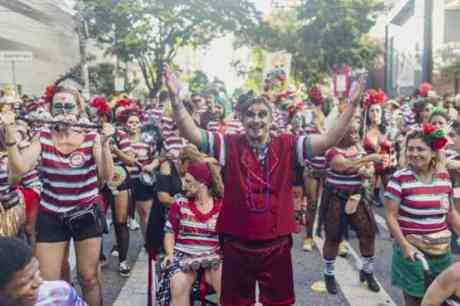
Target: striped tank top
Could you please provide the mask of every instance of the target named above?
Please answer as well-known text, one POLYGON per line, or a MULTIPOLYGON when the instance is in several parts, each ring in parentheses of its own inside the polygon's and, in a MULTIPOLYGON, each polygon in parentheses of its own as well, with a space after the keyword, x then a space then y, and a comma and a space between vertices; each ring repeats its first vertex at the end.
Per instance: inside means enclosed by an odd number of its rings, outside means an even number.
POLYGON ((335 157, 340 155, 352 160, 357 160, 363 158, 365 152, 359 152, 354 154, 350 154, 344 150, 342 150, 336 147, 334 147, 326 152, 326 158, 328 165, 329 169, 326 178, 326 184, 331 187, 336 189, 343 190, 354 190, 361 189, 364 182, 360 174, 353 172, 346 173, 333 170, 329 166, 331 162, 335 157))
MULTIPOLYGON (((154 157, 154 153, 153 146, 150 144, 140 141, 141 142, 131 144, 133 152, 134 152, 137 161, 144 166, 149 164, 153 161, 154 157)), ((128 171, 129 170, 131 178, 135 178, 139 177, 140 174, 140 170, 138 166, 133 166, 135 167, 129 167, 128 171)))
MULTIPOLYGON (((124 131, 120 129, 117 129, 114 136, 115 143, 119 150, 123 152, 128 154, 132 152, 132 148, 131 141, 128 134, 124 131)), ((114 164, 119 165, 123 165, 124 163, 115 155, 113 155, 113 158, 114 164)))
POLYGON ((11 185, 9 184, 8 177, 8 158, 6 154, 0 156, 0 199, 5 196, 9 193, 11 192, 11 185))
POLYGON ((68 154, 61 153, 56 147, 52 139, 50 131, 43 131, 40 133, 41 155, 41 166, 43 187, 41 200, 40 204, 42 209, 54 213, 63 213, 69 211, 78 206, 83 206, 92 204, 99 194, 97 172, 95 160, 93 154, 93 149, 97 134, 93 133, 86 134, 82 143, 76 150, 68 154))

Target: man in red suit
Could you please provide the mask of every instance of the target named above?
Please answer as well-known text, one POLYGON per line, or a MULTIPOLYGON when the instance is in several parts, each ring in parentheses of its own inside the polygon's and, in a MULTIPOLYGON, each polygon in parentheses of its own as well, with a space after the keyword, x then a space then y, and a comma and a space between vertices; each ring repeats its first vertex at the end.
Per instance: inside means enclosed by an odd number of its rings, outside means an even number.
POLYGON ((260 302, 265 305, 291 305, 295 304, 291 255, 290 251, 292 244, 291 234, 295 229, 292 189, 295 167, 301 166, 306 158, 321 154, 340 140, 358 105, 360 90, 355 90, 349 108, 337 121, 336 125, 323 135, 316 137, 295 136, 290 134, 271 135, 272 111, 270 103, 263 97, 255 97, 244 103, 240 110, 245 131, 240 135, 227 135, 209 132, 198 128, 177 97, 177 84, 168 69, 165 73, 165 80, 170 92, 175 121, 183 137, 187 139, 218 160, 223 169, 223 176, 225 191, 223 205, 217 225, 217 230, 221 236, 223 255, 222 289, 221 306, 236 306, 251 305, 255 303, 255 286, 257 281, 260 289, 260 302))

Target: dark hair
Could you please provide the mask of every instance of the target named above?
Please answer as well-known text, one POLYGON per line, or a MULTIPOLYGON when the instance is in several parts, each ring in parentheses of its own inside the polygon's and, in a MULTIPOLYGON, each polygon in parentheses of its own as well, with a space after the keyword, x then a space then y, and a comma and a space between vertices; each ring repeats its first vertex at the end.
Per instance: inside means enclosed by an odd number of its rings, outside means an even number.
POLYGON ((410 140, 417 139, 421 139, 427 146, 431 148, 431 145, 425 135, 423 131, 419 129, 417 129, 407 134, 406 141, 406 149, 410 140))
POLYGON ((159 102, 163 102, 169 99, 170 98, 169 93, 168 91, 164 90, 160 92, 159 95, 159 102))
POLYGON ((262 96, 259 96, 248 99, 244 104, 243 102, 239 109, 240 112, 242 117, 244 117, 251 106, 258 104, 262 104, 266 106, 268 109, 271 116, 272 114, 272 108, 270 104, 266 98, 262 96))
POLYGON ((447 111, 443 110, 437 110, 432 112, 429 118, 429 121, 430 123, 435 116, 439 116, 443 117, 446 121, 447 122, 451 121, 450 120, 449 116, 447 111))
POLYGON ((21 240, 17 238, 11 237, 0 237, 0 289, 3 289, 8 283, 11 279, 14 273, 18 272, 31 262, 33 256, 32 254, 32 250, 26 243, 21 240))
POLYGON ((456 120, 452 122, 450 129, 456 133, 458 135, 460 135, 460 121, 456 120))
MULTIPOLYGON (((385 111, 383 107, 379 105, 381 110, 381 122, 378 128, 381 134, 386 134, 387 130, 387 124, 386 120, 385 111)), ((370 121, 369 110, 372 105, 370 105, 368 111, 367 110, 366 123, 366 127, 369 127, 371 123, 370 121)))

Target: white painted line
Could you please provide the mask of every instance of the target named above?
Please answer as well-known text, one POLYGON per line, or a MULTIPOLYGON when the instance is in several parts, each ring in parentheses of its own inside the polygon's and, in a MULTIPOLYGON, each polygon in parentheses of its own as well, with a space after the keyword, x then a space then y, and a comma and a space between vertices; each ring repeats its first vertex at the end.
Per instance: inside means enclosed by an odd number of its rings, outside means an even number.
MULTIPOLYGON (((335 276, 340 288, 350 305, 383 306, 396 306, 396 304, 378 281, 381 288, 380 292, 376 293, 369 291, 366 285, 359 282, 359 269, 361 265, 361 261, 356 253, 350 245, 350 253, 357 265, 352 264, 347 260, 337 255, 335 270, 336 274, 335 276)), ((319 237, 315 236, 314 239, 316 245, 320 252, 322 257, 322 252, 324 241, 319 237)))
POLYGON ((384 218, 377 213, 374 212, 375 219, 378 225, 382 228, 387 232, 389 232, 388 225, 387 227, 386 220, 384 218))
MULTIPOLYGON (((131 271, 131 275, 123 288, 121 289, 120 294, 117 299, 112 306, 121 306, 142 305, 146 305, 148 297, 147 295, 148 257, 145 251, 141 250, 134 266, 131 271)), ((153 293, 157 292, 154 284, 153 293)), ((153 305, 155 305, 155 301, 153 301, 153 305)))
POLYGON ((69 259, 70 271, 74 271, 76 268, 76 259, 75 248, 73 240, 71 240, 71 241, 69 244, 69 259))

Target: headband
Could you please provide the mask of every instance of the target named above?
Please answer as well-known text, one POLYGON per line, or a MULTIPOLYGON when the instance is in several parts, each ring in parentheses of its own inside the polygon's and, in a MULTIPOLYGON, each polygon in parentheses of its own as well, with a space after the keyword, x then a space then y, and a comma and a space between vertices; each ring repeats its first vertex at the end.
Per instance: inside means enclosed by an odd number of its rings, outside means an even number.
POLYGON ((386 101, 386 96, 384 91, 380 89, 368 89, 365 95, 364 104, 364 108, 368 108, 372 105, 377 104, 382 104, 386 101))
POLYGON ((424 125, 423 123, 423 128, 424 140, 429 144, 432 149, 432 150, 437 151, 444 148, 448 141, 446 135, 446 131, 443 129, 435 129, 434 126, 429 123, 425 123, 424 125))
POLYGON ((204 184, 209 188, 212 186, 212 175, 208 165, 206 162, 202 162, 194 161, 189 164, 187 168, 187 172, 191 175, 198 181, 204 184))

